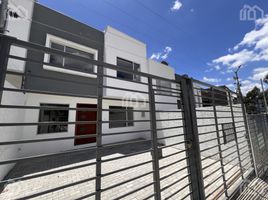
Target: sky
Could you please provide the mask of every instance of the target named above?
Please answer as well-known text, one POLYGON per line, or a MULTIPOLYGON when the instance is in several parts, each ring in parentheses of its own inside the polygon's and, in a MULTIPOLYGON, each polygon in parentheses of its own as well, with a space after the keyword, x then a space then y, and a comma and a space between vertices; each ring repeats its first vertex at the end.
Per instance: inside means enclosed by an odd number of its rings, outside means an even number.
POLYGON ((193 0, 86 0, 39 0, 39 3, 58 11, 88 25, 103 31, 107 25, 111 26, 147 44, 147 57, 160 61, 165 60, 175 69, 178 74, 186 74, 191 77, 216 85, 226 85, 234 90, 233 72, 239 65, 243 65, 239 73, 242 85, 242 91, 245 93, 255 86, 260 87, 260 80, 268 71, 268 0, 193 0))

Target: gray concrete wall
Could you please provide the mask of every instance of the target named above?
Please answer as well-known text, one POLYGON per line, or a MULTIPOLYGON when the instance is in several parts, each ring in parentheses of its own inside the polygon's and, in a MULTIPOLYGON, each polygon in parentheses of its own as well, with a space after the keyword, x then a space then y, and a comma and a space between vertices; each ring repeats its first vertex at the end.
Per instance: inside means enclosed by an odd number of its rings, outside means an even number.
MULTIPOLYGON (((31 26, 30 41, 44 46, 46 43, 47 33, 81 45, 95 49, 98 51, 98 60, 103 61, 104 37, 103 32, 90 27, 66 16, 43 6, 36 3, 34 7, 33 16, 33 21, 31 26)), ((26 73, 33 75, 42 75, 44 78, 28 76, 26 78, 25 88, 30 89, 58 92, 64 92, 76 94, 96 94, 97 88, 91 84, 97 83, 97 78, 91 78, 46 70, 44 69, 42 64, 31 63, 29 61, 26 65, 26 73), (58 78, 66 80, 66 81, 53 80, 53 78, 58 78), (78 80, 83 83, 72 83, 72 81, 76 81, 78 80)), ((39 52, 28 51, 28 58, 37 60, 43 63, 44 59, 44 54, 39 52)))

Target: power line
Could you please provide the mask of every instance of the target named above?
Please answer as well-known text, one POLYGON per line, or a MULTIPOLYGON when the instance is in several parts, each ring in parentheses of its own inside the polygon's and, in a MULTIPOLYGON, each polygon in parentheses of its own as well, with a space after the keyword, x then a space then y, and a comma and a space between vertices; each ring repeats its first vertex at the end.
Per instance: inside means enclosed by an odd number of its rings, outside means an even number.
MULTIPOLYGON (((135 29, 132 28, 134 27, 129 26, 117 21, 118 20, 113 19, 110 17, 106 16, 98 11, 97 11, 91 7, 88 7, 88 6, 84 4, 80 4, 80 8, 82 6, 83 8, 86 7, 89 9, 90 9, 96 13, 102 15, 104 17, 117 23, 119 23, 126 27, 128 27, 135 32, 143 35, 147 35, 148 37, 152 39, 157 43, 159 43, 159 39, 153 38, 149 35, 147 33, 145 34, 139 32, 135 29)), ((174 27, 170 22, 170 21, 164 18, 159 14, 151 9, 145 6, 146 9, 149 9, 149 11, 154 13, 156 15, 160 17, 168 23, 174 28, 174 27)), ((183 53, 188 50, 183 49, 185 50, 182 52, 180 52, 180 55, 184 54, 186 58, 187 56, 187 55, 183 53)), ((167 46, 167 45, 166 41, 165 44, 162 39, 162 46, 167 46)), ((125 14, 131 17, 134 17, 130 15, 128 13, 124 11, 125 14)), ((113 6, 116 8, 121 10, 121 11, 123 10, 116 6, 113 6)), ((207 63, 207 61, 201 59, 202 62, 207 63)), ((138 0, 134 1, 137 2, 141 2, 138 0)), ((187 35, 190 34, 188 33, 184 31, 187 35)), ((187 51, 191 54, 192 54, 192 50, 191 52, 187 51)), ((140 19, 136 17, 135 17, 134 18, 140 19)), ((110 1, 109 4, 111 5, 110 1)), ((144 22, 143 19, 142 21, 144 22)), ((142 5, 144 5, 143 3, 142 5)), ((179 28, 178 26, 177 28, 179 28)), ((177 30, 176 28, 175 30, 177 30)))
POLYGON ((177 27, 178 28, 174 30, 180 29, 178 30, 185 32, 187 34, 192 34, 189 32, 184 31, 181 27, 177 26, 177 24, 175 24, 171 23, 168 19, 165 18, 161 15, 149 7, 139 0, 135 0, 135 2, 137 2, 140 6, 154 14, 156 16, 160 18, 167 23, 173 28, 177 27))
MULTIPOLYGON (((68 34, 82 39, 85 40, 92 42, 93 42, 100 45, 105 45, 102 43, 97 41, 74 33, 72 33, 68 31, 58 28, 57 27, 46 24, 39 21, 34 20, 27 18, 23 19, 26 20, 30 22, 35 23, 40 25, 45 26, 52 29, 68 34)), ((129 51, 127 51, 124 49, 119 48, 112 45, 105 44, 107 46, 117 50, 123 51, 138 57, 147 59, 147 58, 134 53, 129 51)), ((111 33, 112 34, 123 39, 127 39, 125 38, 124 38, 118 35, 111 33)))

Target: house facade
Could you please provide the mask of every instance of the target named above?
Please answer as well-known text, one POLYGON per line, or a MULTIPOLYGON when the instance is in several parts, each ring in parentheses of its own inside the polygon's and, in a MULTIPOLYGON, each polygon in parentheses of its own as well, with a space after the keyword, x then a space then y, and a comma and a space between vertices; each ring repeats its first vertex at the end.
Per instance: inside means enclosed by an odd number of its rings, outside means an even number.
MULTIPOLYGON (((97 111, 82 112, 78 110, 67 108, 97 108, 97 99, 89 96, 96 96, 98 79, 97 71, 98 67, 94 65, 77 60, 55 55, 50 55, 35 51, 26 51, 19 48, 13 48, 10 53, 19 56, 39 61, 37 62, 9 61, 8 70, 25 74, 21 76, 6 75, 6 87, 21 89, 28 91, 42 91, 21 93, 11 92, 4 92, 2 103, 6 104, 41 107, 38 109, 22 109, 12 113, 7 109, 0 110, 7 116, 1 121, 8 122, 19 122, 23 123, 32 122, 40 123, 50 121, 60 122, 97 121, 97 111)), ((19 0, 14 8, 27 5, 27 18, 15 21, 10 15, 7 25, 7 34, 19 39, 57 50, 127 68, 131 71, 142 72, 174 80, 175 76, 174 69, 168 65, 147 59, 147 53, 146 44, 131 37, 109 26, 104 31, 100 31, 79 22, 69 17, 29 0, 19 0), (19 27, 19 32, 16 28, 20 22, 25 25, 19 27)), ((145 139, 150 137, 150 131, 136 133, 110 136, 108 134, 129 131, 150 130, 148 95, 148 80, 144 77, 134 75, 110 69, 105 69, 103 80, 103 109, 102 120, 108 122, 102 124, 103 139, 101 143, 105 144, 136 139, 145 139), (144 110, 144 112, 136 112, 132 110, 144 110), (140 122, 131 122, 138 119, 140 122), (129 119, 130 122, 122 122, 129 119)), ((96 134, 97 124, 83 125, 75 124, 33 125, 1 128, 1 132, 6 132, 3 141, 15 140, 40 139, 70 137, 88 134, 96 134)), ((4 158, 12 158, 59 152, 87 147, 96 146, 96 138, 86 138, 82 139, 74 139, 14 145, 2 150, 4 158)), ((156 96, 156 100, 176 102, 175 97, 156 96)), ((161 86, 176 87, 153 79, 153 84, 161 86)), ((2 170, 4 175, 8 172, 12 164, 2 170)), ((172 109, 172 105, 162 105, 163 109, 172 109)), ((162 107, 159 103, 158 110, 162 107)))
MULTIPOLYGON (((9 60, 8 70, 21 73, 21 76, 7 75, 5 87, 21 89, 29 92, 22 93, 5 91, 2 100, 3 105, 18 105, 39 107, 39 109, 20 109, 16 110, 0 109, 0 121, 8 123, 20 122, 25 123, 41 123, 37 125, 6 127, 0 127, 0 132, 4 133, 1 141, 26 140, 35 140, 53 138, 63 138, 70 137, 70 139, 31 143, 1 147, 1 160, 59 152, 96 146, 96 138, 71 138, 77 136, 97 133, 97 124, 76 124, 80 121, 97 121, 98 95, 99 66, 71 58, 29 50, 29 51, 12 47, 11 53, 19 56, 38 61, 39 62, 9 60), (44 122, 72 122, 67 124, 62 123, 46 124, 44 122), (88 109, 84 111, 78 109, 88 109)), ((170 80, 175 80, 175 70, 165 62, 161 63, 147 58, 147 49, 146 44, 114 28, 109 26, 103 31, 98 30, 30 0, 17 0, 17 6, 24 6, 27 17, 23 20, 13 20, 10 15, 7 26, 8 35, 63 52, 86 58, 100 61, 137 72, 145 73, 170 80)), ((136 74, 123 72, 115 69, 104 69, 103 74, 102 125, 102 144, 107 144, 138 139, 151 139, 150 110, 148 90, 148 78, 136 74)), ((180 92, 180 85, 173 82, 152 78, 152 82, 155 92, 155 111, 182 111, 182 102, 180 92)), ((184 129, 183 112, 156 112, 158 138, 170 137, 159 141, 160 146, 174 143, 174 135, 178 134, 183 135, 184 129)), ((195 94, 196 108, 202 110, 204 106, 206 97, 211 97, 210 93, 197 87, 195 94)), ((0 170, 0 180, 6 175, 13 165, 1 165, 0 170)), ((209 122, 213 124, 213 116, 206 115, 212 119, 203 122, 199 120, 200 124, 209 122)), ((214 125, 207 128, 214 131, 214 125)), ((233 123, 225 120, 221 123, 233 123)), ((180 136, 183 142, 184 136, 180 136)), ((185 148, 183 143, 181 149, 185 148)), ((214 152, 209 152, 207 156, 214 152)))

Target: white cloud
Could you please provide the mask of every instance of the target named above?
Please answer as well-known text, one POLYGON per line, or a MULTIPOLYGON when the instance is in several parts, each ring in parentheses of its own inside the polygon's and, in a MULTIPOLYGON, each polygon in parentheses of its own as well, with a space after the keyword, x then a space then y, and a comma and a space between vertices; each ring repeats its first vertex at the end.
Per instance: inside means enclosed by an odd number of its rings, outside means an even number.
POLYGON ((231 77, 229 77, 225 80, 228 81, 232 81, 234 79, 231 77))
POLYGON ((263 61, 268 61, 268 15, 262 19, 259 19, 255 21, 256 27, 255 25, 255 29, 251 30, 250 32, 246 33, 242 40, 237 45, 232 48, 229 48, 229 54, 220 57, 213 60, 212 62, 214 67, 218 65, 227 67, 227 71, 231 69, 233 69, 239 66, 240 65, 245 65, 252 62, 263 61))
POLYGON ((225 65, 229 67, 229 69, 235 68, 241 65, 243 65, 249 62, 254 61, 258 61, 259 59, 258 55, 255 52, 245 49, 237 53, 231 54, 226 55, 213 60, 212 62, 216 65, 216 66, 220 64, 225 65))
POLYGON ((235 85, 233 84, 227 84, 226 86, 232 90, 236 89, 235 88, 235 85))
POLYGON ((203 77, 203 81, 213 83, 217 83, 221 81, 221 79, 213 78, 203 77))
POLYGON ((242 81, 241 82, 241 89, 243 94, 246 95, 247 92, 251 90, 256 86, 256 87, 261 88, 260 79, 264 77, 268 72, 268 67, 265 67, 261 68, 255 68, 252 72, 252 76, 248 77, 250 78, 242 81))
POLYGON ((165 60, 167 59, 170 53, 171 51, 172 53, 172 48, 168 46, 166 46, 162 51, 162 52, 153 53, 150 58, 150 59, 161 60, 159 59, 165 60))
POLYGON ((246 93, 252 90, 255 86, 259 88, 261 88, 261 87, 260 83, 249 80, 245 80, 241 82, 241 90, 244 95, 248 94, 246 93))
POLYGON ((218 65, 216 65, 215 68, 216 70, 220 70, 222 68, 218 65))
POLYGON ((262 68, 255 68, 253 71, 253 75, 249 78, 252 80, 260 81, 260 79, 263 79, 268 73, 268 67, 264 67, 262 68))
POLYGON ((268 32, 268 16, 267 16, 264 18, 256 20, 255 25, 256 23, 256 28, 253 30, 249 32, 245 35, 243 39, 239 44, 234 47, 234 49, 239 49, 240 47, 245 45, 249 47, 253 46, 259 41, 265 38, 267 38, 268 32))
POLYGON ((181 4, 180 0, 175 0, 172 7, 171 6, 171 11, 178 11, 182 6, 182 2, 181 4))

